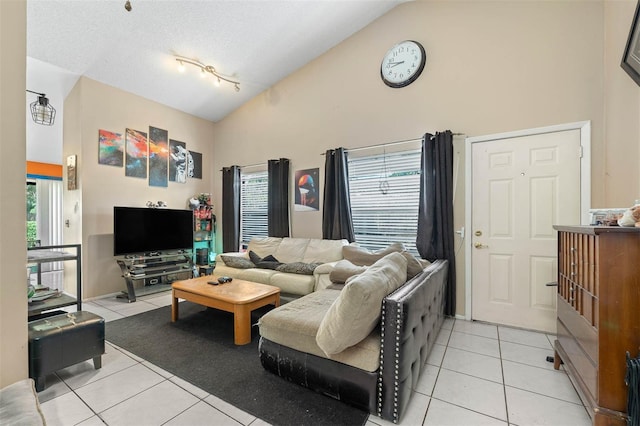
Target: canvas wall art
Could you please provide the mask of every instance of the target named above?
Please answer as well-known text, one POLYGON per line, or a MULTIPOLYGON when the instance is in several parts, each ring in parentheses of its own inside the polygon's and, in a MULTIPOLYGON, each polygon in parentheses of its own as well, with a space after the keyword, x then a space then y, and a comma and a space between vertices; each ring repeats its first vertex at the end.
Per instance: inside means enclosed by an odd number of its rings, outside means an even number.
POLYGON ((164 187, 168 187, 168 160, 169 156, 168 137, 168 132, 165 130, 150 126, 149 129, 149 186, 164 187))
POLYGON ((311 169, 299 170, 295 172, 295 200, 294 211, 319 211, 319 190, 317 186, 319 179, 319 168, 311 169))
POLYGON ((192 158, 192 169, 189 177, 200 179, 202 179, 202 154, 194 151, 189 151, 192 158))
POLYGON ((77 174, 77 155, 69 155, 67 158, 67 190, 74 190, 78 189, 77 174))
POLYGON ((147 170, 148 148, 147 133, 131 129, 126 129, 125 142, 125 175, 131 177, 147 178, 147 170))
POLYGON ((181 183, 186 183, 188 159, 189 153, 186 148, 186 144, 187 143, 171 139, 169 145, 169 181, 181 183))
POLYGON ((124 145, 122 135, 121 133, 112 132, 107 130, 99 129, 99 164, 122 167, 124 162, 124 145))

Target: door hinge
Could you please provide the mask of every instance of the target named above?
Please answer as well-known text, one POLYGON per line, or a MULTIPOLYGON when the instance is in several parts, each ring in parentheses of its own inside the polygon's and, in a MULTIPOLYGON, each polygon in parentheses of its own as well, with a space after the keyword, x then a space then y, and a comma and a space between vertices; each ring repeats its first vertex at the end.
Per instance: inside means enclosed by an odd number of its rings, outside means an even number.
POLYGON ((578 158, 583 158, 583 147, 580 145, 578 149, 578 158))

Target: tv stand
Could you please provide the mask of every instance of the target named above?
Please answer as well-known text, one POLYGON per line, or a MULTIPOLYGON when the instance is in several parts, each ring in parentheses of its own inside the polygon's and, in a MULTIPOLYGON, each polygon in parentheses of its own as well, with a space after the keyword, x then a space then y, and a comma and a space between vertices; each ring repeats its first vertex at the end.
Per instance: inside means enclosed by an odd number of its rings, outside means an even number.
POLYGON ((126 297, 129 302, 135 302, 138 296, 170 290, 172 282, 181 279, 188 279, 192 277, 194 267, 191 250, 181 250, 166 252, 154 252, 120 256, 116 260, 121 269, 127 288, 118 297, 126 297))

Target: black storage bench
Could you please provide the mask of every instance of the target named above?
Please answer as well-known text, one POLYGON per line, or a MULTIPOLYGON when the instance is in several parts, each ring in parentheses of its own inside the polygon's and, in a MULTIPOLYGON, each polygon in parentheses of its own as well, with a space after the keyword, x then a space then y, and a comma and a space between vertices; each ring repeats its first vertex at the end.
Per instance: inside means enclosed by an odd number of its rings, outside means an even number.
POLYGON ((38 392, 44 390, 46 375, 75 364, 92 358, 95 370, 101 368, 101 357, 105 350, 105 322, 103 318, 90 312, 80 311, 61 314, 33 321, 28 323, 29 377, 33 378, 38 392))

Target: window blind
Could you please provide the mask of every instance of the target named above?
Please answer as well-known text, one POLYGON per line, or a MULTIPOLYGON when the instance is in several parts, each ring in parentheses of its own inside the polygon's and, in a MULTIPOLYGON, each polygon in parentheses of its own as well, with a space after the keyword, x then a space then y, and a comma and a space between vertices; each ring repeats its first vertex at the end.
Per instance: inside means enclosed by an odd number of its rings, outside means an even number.
POLYGON ((386 247, 393 242, 400 242, 413 254, 417 255, 416 242, 420 179, 420 149, 382 155, 380 154, 348 159, 350 195, 353 222, 356 241, 366 248, 372 250, 378 250, 386 247))
POLYGON ((240 246, 246 246, 253 237, 268 237, 268 171, 252 173, 241 173, 241 223, 240 246))

